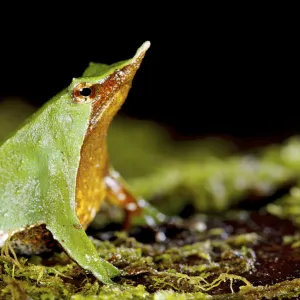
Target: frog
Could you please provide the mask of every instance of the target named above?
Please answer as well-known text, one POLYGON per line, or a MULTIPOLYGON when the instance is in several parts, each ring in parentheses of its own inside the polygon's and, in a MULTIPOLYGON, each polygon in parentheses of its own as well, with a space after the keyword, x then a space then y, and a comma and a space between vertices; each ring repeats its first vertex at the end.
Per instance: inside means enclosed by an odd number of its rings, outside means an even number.
POLYGON ((125 212, 124 228, 130 227, 132 216, 141 214, 146 201, 140 201, 130 192, 123 179, 110 163, 106 140, 108 128, 114 117, 123 104, 131 88, 133 79, 150 45, 150 41, 145 41, 132 58, 109 65, 91 62, 80 78, 73 78, 70 85, 49 100, 0 145, 0 247, 9 242, 13 250, 24 255, 40 254, 52 249, 57 242, 71 259, 88 272, 92 273, 98 280, 105 284, 113 283, 112 278, 121 275, 120 270, 107 261, 100 258, 94 246, 85 231, 99 211, 104 199, 123 208, 125 212))

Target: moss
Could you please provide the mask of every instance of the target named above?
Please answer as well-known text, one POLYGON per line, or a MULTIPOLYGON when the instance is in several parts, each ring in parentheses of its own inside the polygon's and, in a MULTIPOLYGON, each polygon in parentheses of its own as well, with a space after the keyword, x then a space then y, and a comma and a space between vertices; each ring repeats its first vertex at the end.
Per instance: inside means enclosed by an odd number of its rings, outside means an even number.
MULTIPOLYGON (((124 274, 117 280, 115 285, 105 287, 71 261, 64 253, 55 253, 48 257, 34 256, 29 258, 19 257, 16 261, 12 252, 2 253, 0 275, 2 287, 0 295, 4 299, 10 299, 13 295, 18 299, 18 295, 27 295, 34 299, 113 299, 117 296, 121 299, 232 299, 238 295, 255 297, 253 295, 263 294, 265 290, 261 287, 255 287, 244 275, 256 271, 254 266, 256 259, 255 252, 249 247, 257 243, 260 239, 257 233, 233 236, 223 239, 223 235, 210 235, 213 231, 218 232, 217 226, 203 233, 195 231, 187 231, 181 246, 171 247, 167 243, 163 244, 158 243, 146 244, 142 243, 122 232, 116 232, 112 241, 100 241, 94 238, 90 238, 102 257, 108 260, 123 270, 124 274), (227 294, 227 298, 223 298, 215 293, 222 284, 235 294, 227 294), (198 242, 187 244, 189 235, 193 235, 198 242)), ((298 293, 293 281, 266 288, 266 295, 273 294, 280 294, 279 289, 294 295, 298 293)))
POLYGON ((300 279, 294 279, 294 280, 282 282, 271 286, 262 286, 252 287, 246 286, 242 287, 239 293, 222 295, 214 297, 214 299, 219 300, 227 299, 230 300, 234 300, 247 299, 251 300, 258 299, 292 299, 300 295, 300 279))
MULTIPOLYGON (((221 272, 227 268, 214 262, 211 257, 214 248, 223 248, 220 243, 206 241, 180 247, 175 247, 156 250, 150 246, 146 246, 129 237, 120 234, 113 242, 102 242, 92 239, 102 257, 109 260, 128 274, 121 278, 117 286, 109 287, 101 286, 92 276, 88 276, 62 253, 47 258, 46 263, 42 257, 33 257, 29 260, 22 257, 18 263, 9 256, 2 254, 1 259, 2 267, 1 280, 8 285, 1 292, 1 296, 11 295, 12 288, 16 286, 16 293, 20 290, 34 299, 38 299, 41 295, 50 295, 54 299, 63 299, 75 294, 75 299, 85 296, 99 294, 99 299, 106 299, 105 293, 115 293, 124 299, 133 293, 137 298, 144 294, 150 299, 150 293, 162 290, 174 290, 178 292, 186 291, 193 292, 207 292, 225 281, 239 280, 248 285, 250 283, 244 278, 237 275, 221 272), (141 276, 140 280, 144 281, 144 285, 135 285, 136 276, 141 276), (197 262, 197 268, 190 266, 189 258, 197 262), (220 273, 215 279, 208 279, 213 275, 220 273), (52 262, 53 266, 46 266, 52 262), (80 293, 74 293, 79 289, 80 293)), ((239 267, 244 259, 239 253, 239 267)), ((235 260, 237 256, 233 255, 229 258, 235 260)), ((245 257, 245 265, 249 258, 245 257)))
POLYGON ((271 213, 282 218, 288 218, 294 221, 295 223, 300 225, 300 204, 299 206, 300 200, 300 187, 296 186, 292 188, 288 194, 274 202, 267 205, 266 209, 271 213))

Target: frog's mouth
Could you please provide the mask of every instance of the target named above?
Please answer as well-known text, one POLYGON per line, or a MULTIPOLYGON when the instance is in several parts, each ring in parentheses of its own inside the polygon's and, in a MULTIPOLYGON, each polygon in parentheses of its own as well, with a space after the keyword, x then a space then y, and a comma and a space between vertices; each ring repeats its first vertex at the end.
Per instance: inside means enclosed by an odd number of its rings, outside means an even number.
POLYGON ((92 104, 92 110, 88 128, 81 150, 81 154, 79 167, 77 175, 76 190, 76 212, 79 219, 84 228, 91 222, 98 211, 106 193, 104 179, 107 173, 108 167, 108 159, 106 145, 106 136, 109 125, 113 118, 124 102, 131 87, 132 81, 141 63, 146 51, 149 47, 149 44, 145 44, 144 48, 141 48, 130 62, 122 68, 116 70, 102 81, 96 89, 96 95, 97 99, 92 104))

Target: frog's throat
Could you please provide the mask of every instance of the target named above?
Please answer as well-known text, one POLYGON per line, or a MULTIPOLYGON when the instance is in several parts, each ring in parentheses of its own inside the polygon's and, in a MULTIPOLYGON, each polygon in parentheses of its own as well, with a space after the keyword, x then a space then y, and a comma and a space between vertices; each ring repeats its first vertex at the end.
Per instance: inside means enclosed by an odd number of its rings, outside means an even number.
POLYGON ((107 173, 108 167, 108 159, 106 141, 106 136, 109 125, 113 118, 124 102, 131 87, 132 81, 136 72, 140 65, 145 52, 140 52, 140 55, 135 58, 132 63, 128 65, 108 76, 101 86, 101 101, 95 102, 93 106, 88 129, 81 150, 81 155, 76 184, 76 213, 83 228, 86 228, 93 219, 100 208, 100 206, 106 195, 106 188, 104 179, 107 173))

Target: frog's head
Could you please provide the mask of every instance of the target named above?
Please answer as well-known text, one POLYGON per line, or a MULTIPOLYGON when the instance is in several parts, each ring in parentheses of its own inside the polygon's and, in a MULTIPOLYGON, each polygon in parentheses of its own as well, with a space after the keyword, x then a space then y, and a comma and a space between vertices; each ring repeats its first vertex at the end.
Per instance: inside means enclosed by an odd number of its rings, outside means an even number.
POLYGON ((75 78, 69 87, 69 91, 74 103, 81 105, 91 105, 92 109, 90 120, 89 130, 91 130, 101 122, 101 126, 108 126, 113 117, 120 108, 124 102, 130 89, 133 78, 142 61, 143 58, 147 50, 150 46, 150 42, 147 41, 138 49, 134 57, 128 60, 119 62, 112 65, 107 65, 96 63, 91 63, 81 78, 75 78))
POLYGON ((91 63, 81 78, 74 79, 69 88, 69 98, 78 109, 85 113, 87 108, 89 118, 80 154, 80 162, 77 174, 76 191, 76 212, 81 224, 85 228, 89 224, 98 210, 105 195, 105 191, 104 178, 106 175, 108 164, 106 145, 106 136, 108 127, 112 119, 125 100, 130 89, 134 75, 139 67, 146 52, 150 45, 150 42, 145 42, 137 51, 133 58, 109 66, 101 64, 91 63))

